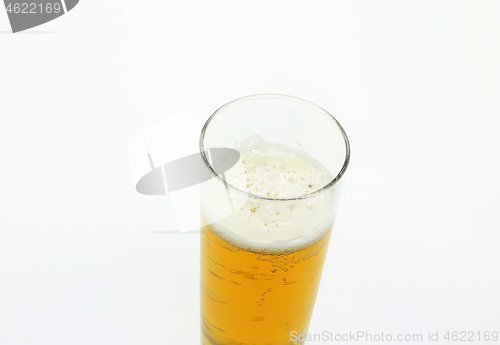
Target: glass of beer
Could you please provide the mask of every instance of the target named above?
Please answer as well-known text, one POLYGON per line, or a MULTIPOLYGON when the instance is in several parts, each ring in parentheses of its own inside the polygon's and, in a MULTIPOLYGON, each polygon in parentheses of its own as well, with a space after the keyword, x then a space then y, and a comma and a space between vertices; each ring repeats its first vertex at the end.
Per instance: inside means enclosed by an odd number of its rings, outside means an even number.
POLYGON ((346 134, 335 118, 319 106, 295 97, 275 94, 260 94, 241 98, 225 104, 208 119, 202 130, 200 141, 200 149, 205 167, 214 176, 201 185, 201 336, 203 345, 228 344, 302 344, 291 334, 306 334, 312 314, 341 190, 341 179, 349 163, 350 149, 346 134), (209 153, 216 148, 235 149, 239 154, 237 161, 228 171, 217 171, 214 157, 209 153))

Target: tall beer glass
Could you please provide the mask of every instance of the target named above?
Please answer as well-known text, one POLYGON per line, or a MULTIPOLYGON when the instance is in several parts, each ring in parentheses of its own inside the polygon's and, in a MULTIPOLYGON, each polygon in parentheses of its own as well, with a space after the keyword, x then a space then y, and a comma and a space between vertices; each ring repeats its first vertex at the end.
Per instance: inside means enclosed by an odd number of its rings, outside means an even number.
POLYGON ((273 94, 263 94, 240 98, 222 106, 208 119, 201 132, 200 149, 205 165, 213 177, 201 186, 201 322, 202 344, 301 344, 290 334, 306 334, 309 325, 340 195, 341 179, 348 165, 350 154, 348 139, 340 124, 325 110, 307 101, 289 96, 273 94), (215 148, 229 148, 237 150, 240 155, 237 163, 225 172, 217 171, 210 151, 215 148))

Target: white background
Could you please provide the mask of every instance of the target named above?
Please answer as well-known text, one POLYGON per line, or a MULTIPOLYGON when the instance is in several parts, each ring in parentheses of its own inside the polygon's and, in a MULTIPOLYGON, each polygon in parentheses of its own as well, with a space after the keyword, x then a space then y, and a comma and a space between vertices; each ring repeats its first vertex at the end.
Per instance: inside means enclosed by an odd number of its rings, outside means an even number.
POLYGON ((239 96, 268 92, 289 94, 309 100, 329 110, 343 124, 352 144, 352 158, 317 301, 309 332, 421 333, 455 331, 500 331, 500 186, 500 1, 177 1, 84 1, 62 18, 22 33, 12 35, 5 10, 0 12, 0 344, 199 344, 199 239, 195 234, 170 235, 150 233, 176 228, 166 208, 166 198, 140 195, 135 191, 128 156, 128 142, 138 131, 174 115, 193 113, 204 121, 217 107, 239 96))

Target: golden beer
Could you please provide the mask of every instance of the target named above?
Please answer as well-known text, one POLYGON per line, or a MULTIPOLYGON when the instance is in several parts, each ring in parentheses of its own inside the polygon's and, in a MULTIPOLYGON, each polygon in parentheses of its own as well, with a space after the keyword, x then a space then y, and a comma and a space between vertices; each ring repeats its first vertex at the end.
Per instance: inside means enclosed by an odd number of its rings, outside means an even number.
POLYGON ((306 334, 315 301, 331 230, 318 242, 301 250, 284 254, 266 254, 239 249, 218 237, 210 227, 204 225, 201 237, 201 296, 202 340, 203 344, 300 344, 290 340, 290 332, 295 331, 299 334, 306 334))

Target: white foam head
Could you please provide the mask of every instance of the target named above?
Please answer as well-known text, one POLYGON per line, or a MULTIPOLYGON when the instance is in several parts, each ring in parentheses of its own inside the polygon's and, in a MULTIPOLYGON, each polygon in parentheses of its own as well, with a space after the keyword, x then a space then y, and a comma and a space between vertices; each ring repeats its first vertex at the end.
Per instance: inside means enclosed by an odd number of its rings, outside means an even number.
POLYGON ((235 148, 241 153, 239 162, 222 176, 230 186, 227 191, 219 179, 214 178, 202 188, 201 208, 204 219, 219 237, 236 247, 255 252, 276 254, 299 250, 318 242, 332 227, 340 192, 338 184, 314 194, 334 178, 324 166, 304 151, 290 148, 284 145, 267 142, 255 135, 236 144, 235 148))

